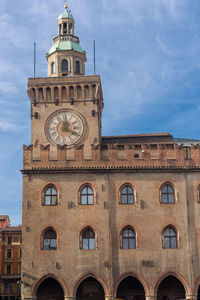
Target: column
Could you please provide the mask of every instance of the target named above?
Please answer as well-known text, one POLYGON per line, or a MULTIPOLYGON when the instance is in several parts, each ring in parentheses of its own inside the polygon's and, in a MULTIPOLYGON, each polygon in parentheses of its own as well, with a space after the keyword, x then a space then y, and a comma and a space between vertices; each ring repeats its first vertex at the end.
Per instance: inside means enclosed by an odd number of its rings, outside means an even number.
POLYGON ((146 300, 156 300, 158 298, 154 295, 146 295, 146 300))
POLYGON ((105 296, 105 300, 113 300, 117 299, 113 296, 109 295, 110 296, 105 296))
POLYGON ((197 300, 197 295, 186 295, 186 300, 197 300))

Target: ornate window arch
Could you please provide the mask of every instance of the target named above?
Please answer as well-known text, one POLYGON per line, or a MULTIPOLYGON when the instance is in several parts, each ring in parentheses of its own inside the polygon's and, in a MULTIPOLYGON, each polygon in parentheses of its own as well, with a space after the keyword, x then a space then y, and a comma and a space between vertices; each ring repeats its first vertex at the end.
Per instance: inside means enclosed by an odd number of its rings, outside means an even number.
POLYGON ((75 72, 76 74, 80 74, 80 62, 81 61, 77 60, 75 62, 75 72))
POLYGON ((55 62, 52 62, 51 65, 51 74, 55 74, 55 62))
POLYGON ((168 183, 165 183, 161 186, 160 191, 160 200, 161 204, 174 204, 175 202, 175 192, 174 188, 172 184, 167 182, 168 183))
POLYGON ((58 192, 56 188, 53 184, 50 184, 46 186, 43 191, 42 196, 42 204, 45 206, 56 206, 58 203, 58 192))
POLYGON ((93 205, 94 203, 94 191, 92 187, 89 183, 85 183, 87 184, 82 185, 80 189, 79 190, 79 204, 82 205, 93 205))
POLYGON ((49 227, 51 228, 47 228, 43 233, 42 238, 42 249, 45 250, 56 250, 57 248, 57 236, 56 232, 53 228, 49 227))
POLYGON ((94 230, 90 227, 87 227, 83 229, 80 235, 80 249, 87 250, 94 250, 96 246, 95 243, 95 234, 94 230))
POLYGON ((177 233, 176 229, 171 225, 169 225, 165 227, 162 234, 163 242, 163 248, 168 249, 174 249, 178 248, 177 233))
POLYGON ((62 72, 67 72, 69 69, 69 64, 67 59, 63 59, 61 63, 61 66, 62 72))
POLYGON ((136 236, 135 231, 131 226, 127 226, 123 228, 121 232, 120 239, 120 244, 122 245, 120 245, 122 249, 136 249, 136 236))
POLYGON ((134 189, 133 189, 131 184, 127 183, 126 183, 122 185, 119 191, 119 203, 122 204, 134 204, 135 200, 134 193, 134 189))

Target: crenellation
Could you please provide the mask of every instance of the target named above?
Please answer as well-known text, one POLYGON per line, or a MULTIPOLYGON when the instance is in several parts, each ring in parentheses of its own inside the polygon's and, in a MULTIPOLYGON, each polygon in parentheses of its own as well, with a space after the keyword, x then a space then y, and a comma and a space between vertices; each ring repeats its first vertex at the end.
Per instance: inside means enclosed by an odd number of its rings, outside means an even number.
POLYGON ((66 145, 63 146, 57 145, 57 161, 58 159, 59 163, 66 162, 66 149, 67 149, 66 145))
POLYGON ((84 145, 82 144, 83 145, 79 145, 75 146, 75 161, 80 162, 78 161, 83 161, 84 159, 84 153, 83 155, 84 149, 84 145))
POLYGON ((144 166, 152 167, 157 166, 180 166, 191 167, 200 165, 200 147, 190 147, 191 155, 190 159, 185 155, 184 151, 186 147, 175 145, 169 149, 168 145, 150 145, 146 144, 142 145, 121 145, 114 143, 116 144, 111 144, 102 146, 98 145, 92 145, 88 148, 87 145, 81 144, 71 148, 67 148, 67 145, 54 147, 51 145, 37 145, 36 147, 32 145, 23 147, 24 155, 24 170, 33 166, 41 167, 47 163, 52 165, 52 167, 56 167, 60 165, 66 166, 67 162, 72 161, 72 167, 81 164, 84 166, 92 162, 94 166, 97 164, 103 165, 118 166, 123 162, 123 165, 144 166), (84 156, 86 152, 88 156, 84 156))

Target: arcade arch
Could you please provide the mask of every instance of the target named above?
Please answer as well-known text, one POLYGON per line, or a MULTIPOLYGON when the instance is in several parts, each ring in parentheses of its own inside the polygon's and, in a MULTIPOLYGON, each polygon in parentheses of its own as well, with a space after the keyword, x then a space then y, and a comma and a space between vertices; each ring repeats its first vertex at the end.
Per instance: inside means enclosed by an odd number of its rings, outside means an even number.
POLYGON ((145 290, 141 282, 135 277, 131 276, 127 276, 126 278, 122 279, 118 286, 117 291, 117 298, 125 300, 136 300, 134 299, 141 300, 145 300, 145 290))
POLYGON ((54 278, 50 276, 48 277, 47 277, 39 283, 39 284, 36 290, 36 295, 37 299, 42 300, 50 300, 54 299, 59 300, 64 300, 65 296, 64 297, 64 292, 63 288, 59 282, 54 278))
POLYGON ((91 276, 88 277, 82 280, 82 282, 78 285, 76 293, 76 300, 105 300, 105 293, 103 288, 101 284, 98 280, 91 276))
POLYGON ((182 283, 178 278, 173 275, 167 275, 159 284, 157 290, 157 299, 160 300, 168 300, 173 298, 174 300, 179 299, 185 299, 186 297, 186 292, 183 284, 182 283))

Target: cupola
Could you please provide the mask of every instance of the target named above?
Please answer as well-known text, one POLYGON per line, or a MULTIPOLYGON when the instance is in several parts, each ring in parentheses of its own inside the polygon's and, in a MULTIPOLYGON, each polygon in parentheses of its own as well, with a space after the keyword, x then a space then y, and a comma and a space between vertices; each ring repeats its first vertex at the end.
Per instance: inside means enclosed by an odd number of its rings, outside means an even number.
POLYGON ((48 63, 48 77, 55 77, 74 76, 85 75, 86 52, 82 49, 80 45, 79 38, 74 35, 74 26, 75 22, 73 17, 71 13, 68 9, 68 5, 65 5, 65 9, 63 13, 59 15, 58 20, 58 35, 53 40, 53 44, 49 51, 46 55, 48 63))

